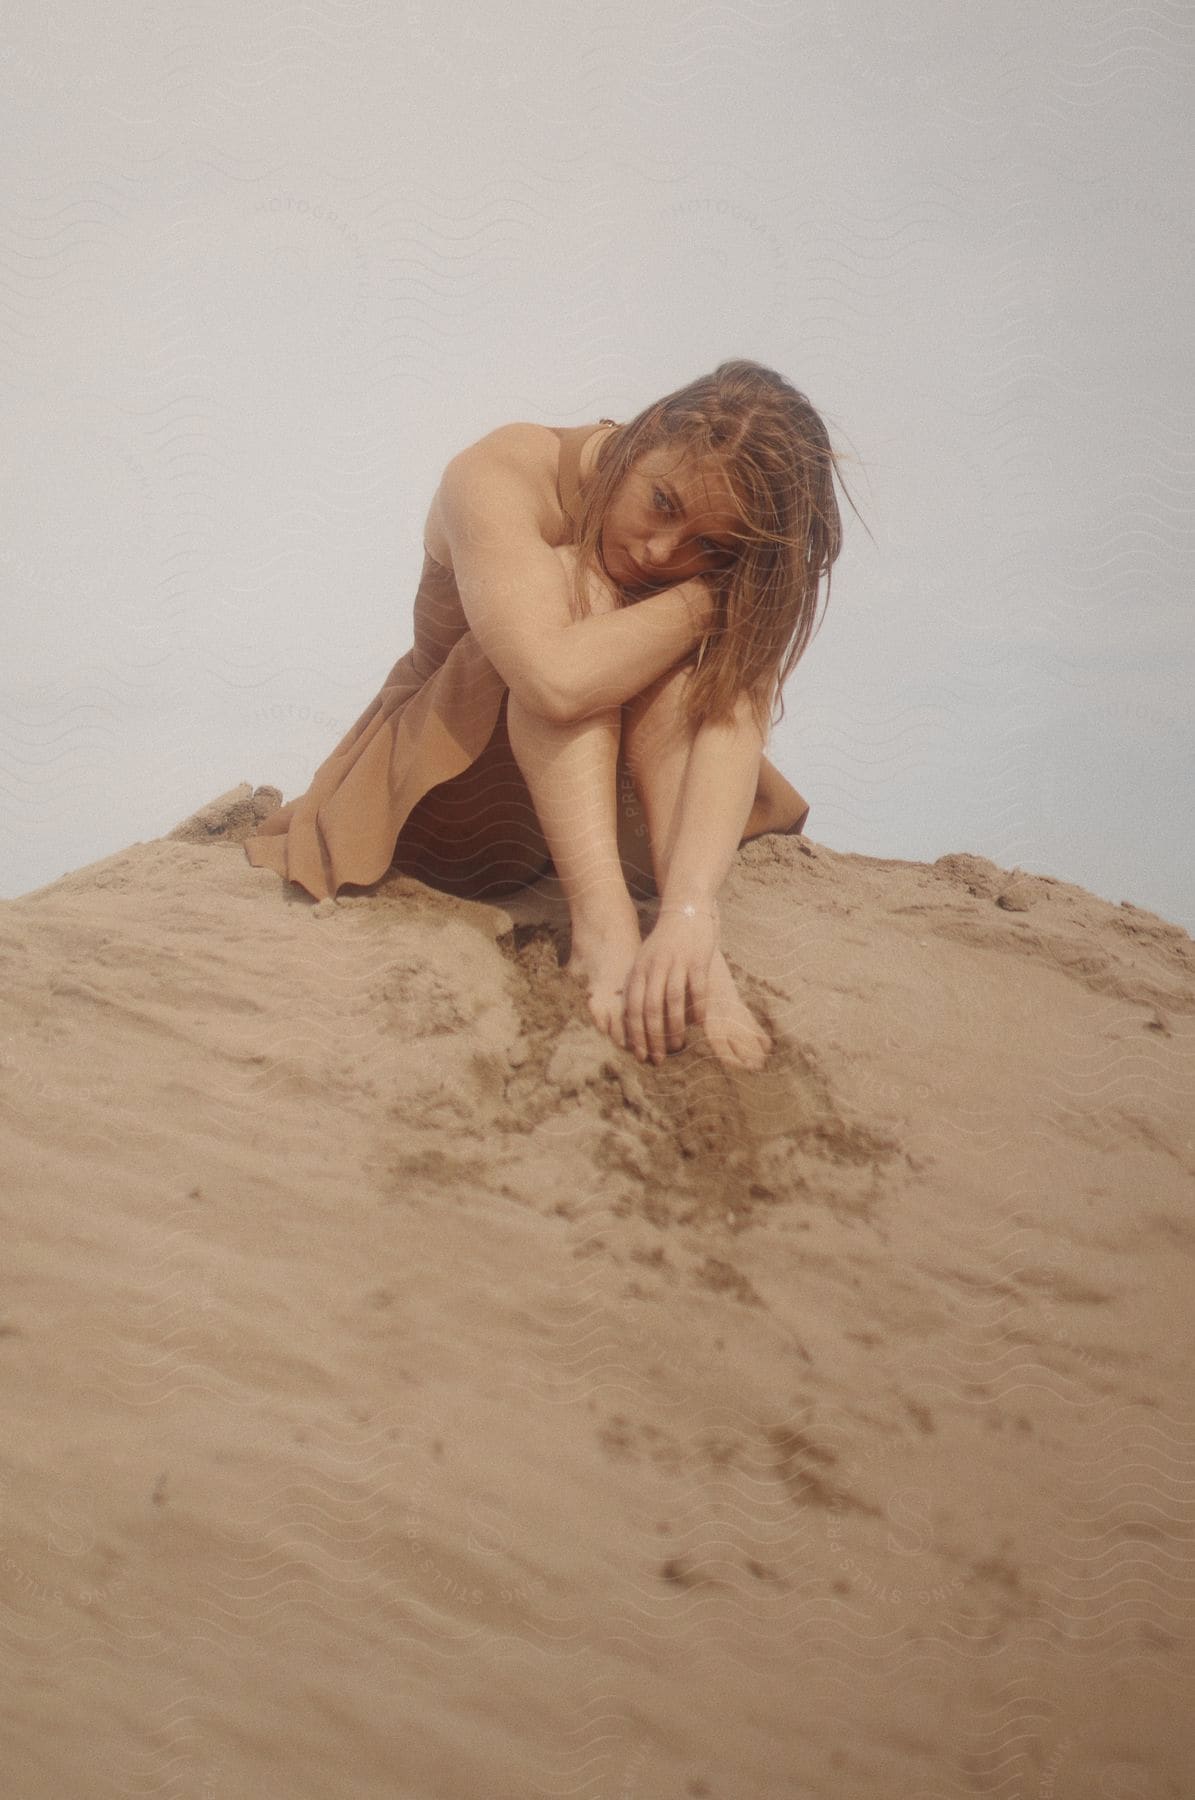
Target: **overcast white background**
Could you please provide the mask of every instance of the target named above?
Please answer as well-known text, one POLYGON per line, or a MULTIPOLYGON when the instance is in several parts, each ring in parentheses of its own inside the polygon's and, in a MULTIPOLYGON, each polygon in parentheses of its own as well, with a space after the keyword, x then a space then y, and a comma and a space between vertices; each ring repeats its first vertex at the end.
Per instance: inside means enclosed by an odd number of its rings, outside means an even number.
POLYGON ((409 645, 424 514, 446 458, 499 422, 619 419, 733 355, 779 368, 821 410, 874 543, 844 502, 846 537, 824 626, 789 683, 769 754, 811 801, 810 836, 837 849, 920 860, 963 849, 1133 901, 1193 929, 1192 291, 1190 102, 1195 20, 1181 4, 793 3, 411 4, 26 4, 0 17, 0 372, 5 650, 0 689, 3 893, 12 897, 171 826, 235 782, 274 783, 293 798, 409 645))

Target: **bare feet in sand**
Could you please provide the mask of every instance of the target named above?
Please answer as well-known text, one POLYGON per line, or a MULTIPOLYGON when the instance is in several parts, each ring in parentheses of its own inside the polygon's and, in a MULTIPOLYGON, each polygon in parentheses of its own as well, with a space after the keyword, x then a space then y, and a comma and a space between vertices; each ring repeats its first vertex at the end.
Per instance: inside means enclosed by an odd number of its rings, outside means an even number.
MULTIPOLYGON (((572 951, 565 970, 588 988, 588 1004, 595 1024, 621 1048, 629 1049, 624 1028, 624 995, 627 978, 640 948, 640 928, 634 908, 618 912, 591 929, 573 927, 572 951)), ((763 1066, 773 1042, 742 999, 720 948, 710 963, 704 1031, 715 1058, 729 1066, 757 1072, 763 1066)))
POLYGON ((567 972, 588 987, 588 1004, 595 1023, 621 1048, 626 1048, 624 1024, 624 991, 628 975, 640 948, 641 936, 638 915, 629 900, 627 907, 617 909, 592 927, 573 925, 571 953, 566 968, 567 972))
POLYGON ((704 1025, 705 1034, 716 1057, 725 1064, 756 1071, 762 1067, 772 1046, 772 1040, 742 999, 721 950, 716 949, 709 969, 706 1014, 704 1025))

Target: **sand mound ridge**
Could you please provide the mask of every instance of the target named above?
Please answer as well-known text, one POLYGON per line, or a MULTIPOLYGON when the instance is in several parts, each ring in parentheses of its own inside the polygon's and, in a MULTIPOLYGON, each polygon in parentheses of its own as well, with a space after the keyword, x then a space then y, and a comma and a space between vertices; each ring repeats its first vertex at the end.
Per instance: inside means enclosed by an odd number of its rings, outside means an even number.
POLYGON ((837 853, 803 838, 764 836, 740 851, 722 901, 727 960, 777 1046, 760 1074, 731 1075, 698 1032, 658 1070, 598 1034, 564 963, 568 928, 558 900, 536 888, 498 905, 458 901, 402 876, 320 903, 246 862, 240 844, 282 795, 244 783, 177 827, 0 908, 0 1091, 9 1252, 0 1309, 5 1773, 14 1794, 374 1795, 824 1797, 985 1791, 1089 1796, 1112 1770, 1128 1792, 1180 1795, 1192 1748, 1181 1697, 1191 1682, 1190 1283, 1195 1241, 1195 944, 1142 908, 961 852, 928 865, 837 853))

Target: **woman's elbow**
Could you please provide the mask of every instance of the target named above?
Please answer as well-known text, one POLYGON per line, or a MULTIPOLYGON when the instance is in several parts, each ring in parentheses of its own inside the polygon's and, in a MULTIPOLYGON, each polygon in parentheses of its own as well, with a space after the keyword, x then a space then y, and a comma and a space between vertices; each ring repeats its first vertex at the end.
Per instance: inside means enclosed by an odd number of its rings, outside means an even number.
POLYGON ((559 682, 551 675, 541 670, 532 677, 525 677, 512 683, 509 690, 508 709, 513 704, 540 720, 556 725, 574 723, 575 711, 559 682))

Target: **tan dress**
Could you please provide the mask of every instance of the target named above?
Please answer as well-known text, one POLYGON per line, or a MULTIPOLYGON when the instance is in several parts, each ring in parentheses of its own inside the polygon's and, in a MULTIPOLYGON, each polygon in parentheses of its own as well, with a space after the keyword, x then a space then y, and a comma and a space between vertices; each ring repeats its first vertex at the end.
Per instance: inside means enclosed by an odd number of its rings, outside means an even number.
MULTIPOLYGON (((464 772, 484 750, 500 725, 507 686, 468 626, 453 574, 426 552, 414 607, 414 646, 393 665, 380 691, 316 771, 307 792, 267 817, 243 846, 252 866, 271 868, 318 899, 334 896, 343 884, 373 885, 391 868, 399 834, 412 811, 430 789, 464 772)), ((585 425, 562 429, 557 491, 570 542, 574 541, 581 449, 598 428, 585 425)), ((761 792, 770 776, 795 801, 770 829, 803 828, 809 806, 764 760, 761 792)), ((522 792, 503 786, 512 808, 533 809, 530 793, 519 776, 522 792)), ((551 869, 550 859, 531 879, 551 869)))

